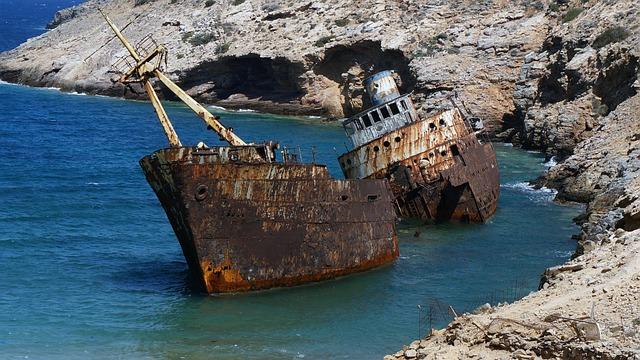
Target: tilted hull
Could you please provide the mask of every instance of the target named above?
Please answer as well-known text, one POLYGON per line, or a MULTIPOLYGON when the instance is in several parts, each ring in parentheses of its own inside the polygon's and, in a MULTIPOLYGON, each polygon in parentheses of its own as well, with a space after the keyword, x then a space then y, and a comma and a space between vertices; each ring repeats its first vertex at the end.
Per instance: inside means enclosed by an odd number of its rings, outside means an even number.
POLYGON ((385 180, 360 181, 331 179, 325 166, 312 164, 273 163, 261 161, 252 146, 214 148, 201 151, 189 148, 176 148, 161 150, 143 158, 140 163, 148 181, 158 197, 173 227, 191 271, 208 293, 245 291, 295 285, 322 280, 369 269, 392 261, 399 255, 395 229, 396 218, 391 193, 385 180))
POLYGON ((490 143, 483 143, 468 128, 459 111, 455 109, 446 111, 432 117, 415 121, 380 136, 340 156, 339 160, 346 178, 355 179, 389 178, 395 201, 396 211, 400 217, 406 217, 440 221, 453 220, 484 222, 495 212, 499 195, 499 175, 495 152, 490 143))

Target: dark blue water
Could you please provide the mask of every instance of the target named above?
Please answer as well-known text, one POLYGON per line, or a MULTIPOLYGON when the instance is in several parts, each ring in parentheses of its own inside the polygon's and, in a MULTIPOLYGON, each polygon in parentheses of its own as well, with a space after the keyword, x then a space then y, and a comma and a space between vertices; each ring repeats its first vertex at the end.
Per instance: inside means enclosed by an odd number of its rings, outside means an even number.
MULTIPOLYGON (((423 321, 419 330, 417 305, 450 304, 460 311, 488 301, 502 301, 535 289, 542 269, 567 260, 576 245, 569 236, 578 230, 570 221, 581 209, 553 204, 551 191, 533 191, 524 183, 544 170, 543 156, 497 145, 503 186, 498 212, 488 224, 430 226, 406 223, 399 226, 401 258, 391 265, 371 272, 302 287, 228 296, 205 296, 192 291, 181 250, 159 204, 136 163, 140 157, 167 144, 149 103, 65 94, 58 91, 0 84, 0 358, 41 359, 248 358, 369 359, 393 352, 428 329, 423 321)), ((247 140, 277 139, 291 146, 299 143, 306 150, 316 144, 319 161, 326 162, 335 176, 339 174, 335 154, 344 150, 344 135, 338 126, 311 120, 245 113, 221 113, 223 120, 247 140)), ((218 142, 196 117, 176 103, 167 108, 183 143, 218 142)), ((6 29, 20 29, 12 19, 38 19, 19 7, 30 2, 0 0, 4 36, 6 29)), ((3 38, 1 46, 9 47, 24 40, 25 33, 19 31, 3 38)), ((54 9, 48 5, 36 25, 42 27, 54 9)), ((437 317, 432 325, 442 325, 446 319, 437 317)))
MULTIPOLYGON (((208 297, 192 292, 180 248, 160 206, 137 164, 137 159, 167 143, 148 103, 66 94, 51 90, 0 84, 0 160, 0 281, 0 357, 5 358, 179 358, 238 358, 370 358, 383 356, 419 335, 417 306, 437 300, 465 310, 508 291, 535 289, 542 269, 566 260, 576 245, 569 238, 577 230, 570 222, 580 209, 555 205, 548 191, 533 191, 523 183, 543 171, 543 156, 497 145, 503 185, 499 210, 488 224, 430 226, 400 225, 401 257, 395 264, 367 273, 303 287, 240 295, 208 297)), ((301 143, 304 149, 316 144, 319 160, 327 162, 335 175, 338 171, 333 148, 341 148, 344 135, 338 126, 311 120, 242 113, 223 113, 223 120, 249 141, 274 137, 288 144, 301 143)), ((216 140, 188 110, 174 104, 167 109, 184 143, 193 143, 201 139, 213 144, 216 140)))
POLYGON ((61 9, 84 2, 84 0, 0 0, 0 51, 5 51, 14 48, 29 38, 42 34, 48 21, 52 19, 55 12, 61 9))

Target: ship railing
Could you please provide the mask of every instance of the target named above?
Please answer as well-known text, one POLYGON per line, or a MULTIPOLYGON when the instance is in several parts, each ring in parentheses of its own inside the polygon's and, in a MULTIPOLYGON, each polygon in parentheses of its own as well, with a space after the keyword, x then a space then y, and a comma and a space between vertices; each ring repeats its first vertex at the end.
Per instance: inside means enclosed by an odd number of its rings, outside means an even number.
POLYGON ((367 143, 389 132, 402 127, 417 120, 417 116, 409 93, 398 97, 383 104, 372 107, 349 118, 341 122, 343 126, 346 134, 350 139, 354 148, 367 143))
POLYGON ((283 163, 298 164, 302 164, 306 163, 315 164, 317 163, 317 150, 315 146, 313 146, 309 149, 304 149, 299 145, 292 148, 284 145, 280 151, 281 158, 283 163))

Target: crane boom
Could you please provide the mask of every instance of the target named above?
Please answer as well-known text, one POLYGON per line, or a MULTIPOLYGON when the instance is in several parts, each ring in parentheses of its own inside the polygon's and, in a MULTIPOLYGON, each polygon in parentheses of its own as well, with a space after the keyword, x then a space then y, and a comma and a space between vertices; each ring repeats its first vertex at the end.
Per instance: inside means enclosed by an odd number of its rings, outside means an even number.
POLYGON ((180 99, 195 113, 204 121, 207 126, 218 134, 222 140, 226 141, 233 146, 237 146, 248 145, 241 138, 234 134, 232 128, 227 128, 213 115, 203 106, 195 100, 177 85, 162 72, 159 67, 162 59, 166 57, 166 49, 161 45, 148 52, 146 56, 142 56, 131 44, 110 19, 101 9, 98 9, 112 30, 128 51, 130 55, 135 61, 135 65, 128 69, 120 79, 122 83, 135 82, 141 82, 150 99, 169 142, 172 147, 178 147, 182 146, 174 129, 150 81, 151 78, 156 77, 172 92, 180 99), (158 58, 158 62, 154 64, 150 62, 155 58, 158 58))

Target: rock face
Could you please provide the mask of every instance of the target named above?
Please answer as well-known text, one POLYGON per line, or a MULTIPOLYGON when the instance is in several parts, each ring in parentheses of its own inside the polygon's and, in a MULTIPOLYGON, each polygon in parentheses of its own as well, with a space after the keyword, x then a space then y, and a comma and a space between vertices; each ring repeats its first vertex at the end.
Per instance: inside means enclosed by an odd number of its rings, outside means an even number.
MULTIPOLYGON (((535 184, 557 189, 559 201, 573 201, 587 204, 585 214, 578 220, 582 227, 576 252, 570 262, 546 270, 542 277, 540 290, 512 304, 486 309, 458 317, 445 329, 436 331, 428 338, 418 342, 417 359, 456 359, 460 358, 513 359, 555 358, 570 359, 640 359, 640 85, 638 80, 640 39, 639 3, 624 1, 583 1, 557 4, 552 11, 565 14, 551 30, 539 49, 526 55, 513 96, 515 115, 510 129, 498 135, 527 147, 540 149, 559 158, 560 163, 537 180, 535 184), (578 14, 576 18, 567 17, 569 13, 578 14), (584 11, 573 10, 582 5, 584 11)), ((398 352, 385 359, 407 359, 405 352, 398 352)))
POLYGON ((640 3, 630 1, 590 1, 585 4, 577 2, 564 7, 568 12, 581 6, 587 6, 575 19, 568 21, 565 14, 565 21, 554 27, 540 49, 527 55, 514 93, 515 112, 517 119, 517 132, 511 132, 506 135, 528 147, 545 150, 549 154, 565 157, 571 154, 576 144, 594 135, 603 119, 620 104, 638 92, 633 83, 638 79, 639 52, 638 41, 638 18, 640 14, 640 3))
POLYGON ((414 91, 421 112, 429 112, 447 104, 441 100, 457 91, 460 103, 480 117, 499 138, 556 156, 560 163, 536 181, 539 185, 558 189, 558 200, 587 203, 576 253, 572 262, 545 271, 540 290, 513 304, 496 307, 484 306, 472 315, 465 313, 445 328, 385 358, 390 359, 508 358, 619 359, 640 359, 640 69, 640 3, 636 0, 546 0, 542 1, 472 0, 375 1, 366 5, 342 0, 305 2, 258 0, 205 1, 201 0, 94 0, 55 15, 50 31, 0 55, 0 79, 38 86, 55 86, 65 90, 128 97, 143 97, 141 89, 114 84, 110 64, 126 52, 115 40, 98 49, 113 37, 95 9, 100 5, 121 27, 133 22, 125 32, 135 42, 150 32, 171 51, 166 72, 197 99, 233 107, 251 107, 272 112, 319 114, 342 118, 368 106, 361 81, 376 70, 397 69, 402 92, 414 91))
POLYGON ((501 130, 503 118, 511 116, 514 106, 511 96, 525 55, 539 48, 547 31, 546 0, 533 3, 512 0, 474 1, 469 0, 447 1, 438 0, 376 1, 365 6, 351 1, 316 1, 312 2, 247 0, 222 1, 186 0, 91 0, 84 4, 59 12, 48 26, 53 29, 0 56, 0 79, 29 85, 59 87, 65 90, 136 98, 144 95, 138 87, 125 87, 110 80, 116 77, 109 66, 118 58, 126 52, 116 40, 86 58, 113 36, 97 11, 99 5, 121 28, 131 22, 125 33, 135 42, 150 32, 170 50, 167 73, 199 100, 235 107, 250 107, 277 112, 319 114, 340 118, 357 112, 367 105, 362 86, 362 79, 379 70, 396 69, 401 79, 403 92, 414 91, 422 101, 424 112, 443 105, 436 101, 456 90, 468 109, 485 119, 491 129, 501 130))

